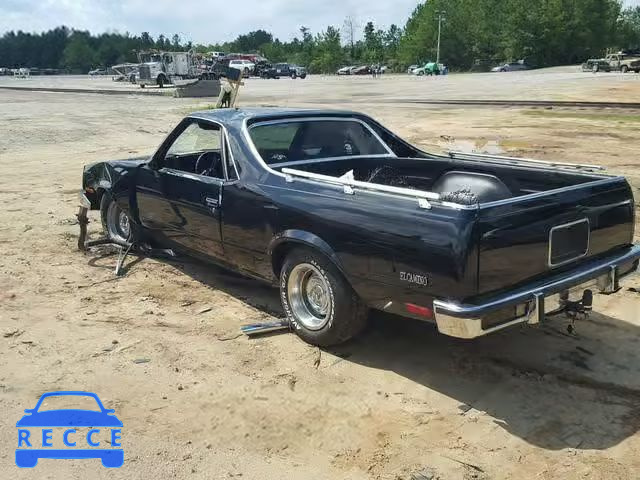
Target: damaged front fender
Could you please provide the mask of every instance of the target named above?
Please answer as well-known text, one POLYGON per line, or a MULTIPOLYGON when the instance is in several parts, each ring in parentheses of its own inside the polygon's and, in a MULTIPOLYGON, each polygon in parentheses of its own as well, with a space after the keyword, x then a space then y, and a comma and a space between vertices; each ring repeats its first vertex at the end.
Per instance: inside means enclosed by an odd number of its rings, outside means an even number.
POLYGON ((121 197, 123 193, 128 192, 134 184, 134 173, 138 167, 148 160, 146 157, 127 160, 119 160, 94 163, 84 167, 82 187, 85 195, 91 205, 91 210, 96 210, 100 208, 100 204, 101 198, 104 192, 109 192, 114 198, 121 197))

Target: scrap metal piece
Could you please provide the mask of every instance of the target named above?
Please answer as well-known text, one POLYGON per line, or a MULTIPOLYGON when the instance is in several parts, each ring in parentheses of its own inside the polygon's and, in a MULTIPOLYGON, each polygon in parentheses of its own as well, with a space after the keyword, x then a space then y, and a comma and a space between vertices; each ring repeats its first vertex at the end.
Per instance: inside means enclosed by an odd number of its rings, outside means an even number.
POLYGON ((248 336, 259 335, 283 330, 290 329, 290 324, 288 320, 285 319, 274 322, 257 323, 255 324, 245 325, 241 327, 241 331, 248 336))

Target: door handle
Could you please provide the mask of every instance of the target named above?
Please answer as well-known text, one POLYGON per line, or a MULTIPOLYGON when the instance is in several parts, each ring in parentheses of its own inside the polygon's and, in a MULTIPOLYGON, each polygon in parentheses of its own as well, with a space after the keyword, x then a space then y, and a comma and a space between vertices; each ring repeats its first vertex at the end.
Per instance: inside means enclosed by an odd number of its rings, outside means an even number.
POLYGON ((219 202, 218 198, 206 197, 205 198, 205 202, 207 206, 212 207, 214 208, 219 206, 219 202))
POLYGON ((263 206, 264 209, 273 210, 279 210, 279 207, 273 204, 267 204, 263 206))

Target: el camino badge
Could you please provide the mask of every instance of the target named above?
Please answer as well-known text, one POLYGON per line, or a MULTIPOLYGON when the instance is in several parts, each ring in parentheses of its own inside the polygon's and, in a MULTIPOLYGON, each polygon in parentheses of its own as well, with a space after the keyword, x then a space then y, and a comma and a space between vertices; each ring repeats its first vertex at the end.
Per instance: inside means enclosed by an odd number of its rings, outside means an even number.
POLYGON ((411 283, 422 286, 430 286, 431 282, 429 277, 425 275, 422 275, 409 272, 400 272, 400 280, 406 282, 411 283))

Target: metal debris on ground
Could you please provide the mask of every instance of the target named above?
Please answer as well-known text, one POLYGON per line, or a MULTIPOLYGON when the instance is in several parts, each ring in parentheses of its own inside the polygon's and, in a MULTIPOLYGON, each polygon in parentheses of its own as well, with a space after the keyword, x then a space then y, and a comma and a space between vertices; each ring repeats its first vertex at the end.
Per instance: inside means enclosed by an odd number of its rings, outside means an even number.
POLYGON ((290 325, 287 319, 279 320, 280 321, 259 323, 241 326, 241 331, 248 336, 252 336, 265 334, 274 332, 287 330, 290 329, 290 325))

